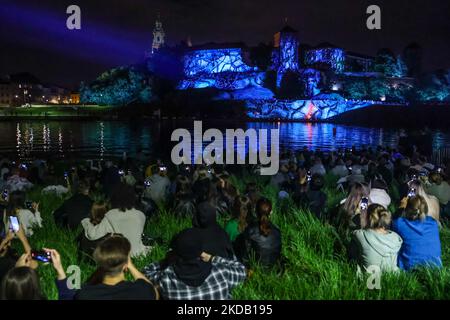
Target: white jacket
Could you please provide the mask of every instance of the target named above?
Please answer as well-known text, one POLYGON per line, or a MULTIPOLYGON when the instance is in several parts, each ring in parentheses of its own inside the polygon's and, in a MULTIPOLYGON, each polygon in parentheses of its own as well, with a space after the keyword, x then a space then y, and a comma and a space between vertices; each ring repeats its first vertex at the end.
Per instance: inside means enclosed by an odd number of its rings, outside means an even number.
POLYGON ((142 236, 144 229, 146 218, 144 214, 141 211, 134 209, 123 212, 118 209, 113 209, 106 213, 104 219, 97 225, 93 225, 88 217, 81 221, 86 237, 90 240, 97 240, 103 237, 109 233, 117 233, 121 234, 129 240, 131 244, 131 256, 138 256, 149 252, 150 248, 145 246, 142 242, 142 236))
POLYGON ((371 203, 379 204, 383 206, 385 209, 389 209, 388 208, 391 203, 391 199, 387 192, 383 189, 371 189, 369 196, 371 203))

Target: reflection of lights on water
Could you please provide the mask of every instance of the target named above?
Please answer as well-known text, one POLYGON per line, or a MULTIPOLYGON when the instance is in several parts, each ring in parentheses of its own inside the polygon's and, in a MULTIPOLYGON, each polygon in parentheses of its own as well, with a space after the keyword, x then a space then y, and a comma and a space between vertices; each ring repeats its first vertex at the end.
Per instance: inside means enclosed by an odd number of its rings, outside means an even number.
POLYGON ((18 156, 21 157, 21 141, 22 133, 21 135, 20 125, 21 124, 17 123, 16 132, 16 147, 18 156))
POLYGON ((104 123, 102 122, 100 122, 100 159, 103 160, 105 150, 104 145, 104 123))
POLYGON ((61 129, 61 127, 59 127, 58 138, 59 153, 63 154, 62 155, 62 157, 64 157, 63 150, 63 137, 61 129))
POLYGON ((49 126, 48 126, 44 124, 43 127, 43 135, 44 151, 49 151, 50 149, 51 140, 50 137, 50 130, 49 126))

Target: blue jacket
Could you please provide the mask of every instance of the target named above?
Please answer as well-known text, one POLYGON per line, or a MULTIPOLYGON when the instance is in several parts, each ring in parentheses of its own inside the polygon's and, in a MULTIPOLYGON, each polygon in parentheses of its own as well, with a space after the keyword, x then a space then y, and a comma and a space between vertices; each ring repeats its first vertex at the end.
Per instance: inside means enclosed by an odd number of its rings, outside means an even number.
POLYGON ((395 220, 393 223, 392 229, 402 237, 403 243, 398 256, 398 266, 404 270, 409 270, 419 265, 426 265, 438 267, 442 267, 441 254, 441 245, 439 235, 439 230, 437 222, 431 217, 428 215, 424 221, 418 220, 413 221, 402 217, 395 220))

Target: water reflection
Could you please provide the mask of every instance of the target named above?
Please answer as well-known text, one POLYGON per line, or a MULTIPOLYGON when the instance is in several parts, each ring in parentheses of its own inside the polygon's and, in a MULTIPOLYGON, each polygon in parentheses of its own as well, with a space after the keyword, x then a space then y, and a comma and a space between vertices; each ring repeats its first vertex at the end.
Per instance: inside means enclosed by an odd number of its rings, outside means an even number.
MULTIPOLYGON (((126 152, 133 154, 140 148, 147 153, 160 157, 168 157, 175 142, 171 142, 171 134, 174 129, 183 128, 193 131, 193 122, 176 122, 172 121, 154 122, 122 122, 118 121, 110 122, 51 122, 6 122, 0 123, 0 152, 10 154, 15 157, 27 160, 37 155, 48 157, 56 157, 68 159, 82 157, 100 159, 119 156, 126 152)), ((342 147, 361 146, 375 146, 380 145, 395 146, 398 142, 397 130, 390 129, 349 126, 342 126, 330 124, 284 123, 259 123, 254 122, 245 124, 213 123, 203 123, 203 132, 209 128, 216 127, 224 133, 226 128, 238 128, 271 129, 280 128, 280 148, 299 149, 305 146, 311 149, 334 150, 342 147)), ((433 134, 433 148, 450 147, 450 135, 448 131, 435 130, 433 134)))

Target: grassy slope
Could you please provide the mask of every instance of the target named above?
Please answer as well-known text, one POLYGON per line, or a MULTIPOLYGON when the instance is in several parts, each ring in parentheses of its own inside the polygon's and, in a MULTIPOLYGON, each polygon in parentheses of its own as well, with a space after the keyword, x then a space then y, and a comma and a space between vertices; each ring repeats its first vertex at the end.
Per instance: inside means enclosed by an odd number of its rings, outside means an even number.
MULTIPOLYGON (((450 230, 446 228, 442 230, 441 237, 445 269, 439 272, 423 270, 415 273, 402 273, 383 276, 381 283, 381 290, 368 290, 366 284, 366 280, 357 278, 355 267, 346 262, 346 253, 341 244, 345 244, 345 239, 341 239, 334 228, 315 219, 308 213, 294 208, 289 202, 279 203, 276 199, 276 190, 265 182, 259 179, 257 181, 263 189, 263 193, 276 203, 272 221, 282 229, 283 243, 283 253, 288 262, 285 272, 281 276, 275 272, 261 271, 257 266, 253 276, 245 284, 234 290, 234 298, 239 299, 450 299, 450 230)), ((41 201, 41 209, 44 221, 44 228, 36 232, 31 241, 34 248, 48 247, 55 248, 61 253, 64 266, 77 263, 77 250, 75 242, 76 232, 72 233, 58 229, 54 224, 50 214, 63 201, 53 196, 46 196, 41 201)), ((146 232, 154 236, 160 236, 167 242, 177 232, 190 225, 189 219, 175 219, 168 212, 147 222, 146 232)), ((39 271, 44 292, 51 299, 57 299, 57 292, 54 283, 54 272, 50 265, 41 265, 39 271)), ((165 245, 155 247, 151 254, 145 258, 136 261, 136 265, 140 268, 153 261, 162 258, 167 249, 165 245)), ((337 204, 343 195, 327 188, 331 206, 337 204)), ((80 263, 83 282, 94 269, 89 264, 80 263)), ((241 181, 234 179, 235 184, 242 190, 245 181, 254 180, 254 177, 246 177, 241 181)), ((41 198, 35 190, 30 196, 35 199, 41 198)), ((327 177, 328 185, 332 185, 334 179, 327 177)))

